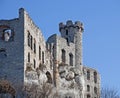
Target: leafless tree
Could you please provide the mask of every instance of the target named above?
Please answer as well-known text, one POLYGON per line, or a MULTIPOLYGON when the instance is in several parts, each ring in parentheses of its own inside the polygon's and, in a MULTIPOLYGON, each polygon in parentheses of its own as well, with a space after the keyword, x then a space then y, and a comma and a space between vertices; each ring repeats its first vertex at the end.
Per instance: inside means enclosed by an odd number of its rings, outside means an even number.
POLYGON ((102 88, 101 93, 101 98, 120 98, 120 96, 118 90, 114 89, 115 88, 111 89, 113 88, 109 88, 105 87, 107 88, 102 88))

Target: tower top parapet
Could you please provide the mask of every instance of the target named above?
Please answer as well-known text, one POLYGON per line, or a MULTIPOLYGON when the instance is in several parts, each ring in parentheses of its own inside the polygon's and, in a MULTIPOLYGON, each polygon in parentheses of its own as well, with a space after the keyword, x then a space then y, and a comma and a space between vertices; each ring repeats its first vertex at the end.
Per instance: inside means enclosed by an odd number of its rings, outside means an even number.
POLYGON ((82 32, 84 30, 83 23, 79 21, 74 22, 74 23, 70 20, 68 20, 65 25, 63 22, 59 23, 59 30, 61 33, 61 29, 64 29, 72 27, 75 28, 81 29, 82 32))

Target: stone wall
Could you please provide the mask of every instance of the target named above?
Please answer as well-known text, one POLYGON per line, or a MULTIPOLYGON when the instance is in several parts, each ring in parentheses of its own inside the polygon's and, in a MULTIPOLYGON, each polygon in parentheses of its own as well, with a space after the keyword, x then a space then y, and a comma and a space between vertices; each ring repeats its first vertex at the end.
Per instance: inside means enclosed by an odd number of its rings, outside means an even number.
MULTIPOLYGON (((16 97, 19 98, 17 95, 19 95, 18 93, 20 89, 22 90, 23 88, 29 91, 30 93, 25 93, 31 96, 32 95, 36 96, 43 88, 47 86, 46 90, 50 92, 51 91, 48 98, 51 98, 51 96, 56 96, 58 98, 88 98, 92 97, 95 98, 99 98, 100 96, 100 77, 98 72, 94 69, 87 67, 83 66, 82 61, 82 39, 83 25, 82 23, 78 21, 74 23, 70 20, 66 22, 66 24, 61 23, 59 24, 59 28, 61 35, 62 36, 59 36, 55 34, 49 37, 46 43, 45 40, 40 29, 37 27, 28 14, 22 7, 20 10, 19 8, 19 17, 15 19, 9 20, 0 20, 0 88, 3 83, 3 81, 7 81, 8 85, 12 90, 12 95, 16 94, 16 97), (35 90, 34 94, 33 94, 32 90, 30 92, 30 88, 32 89, 33 85, 35 90), (30 87, 28 86, 28 85, 32 85, 30 87)), ((41 92, 45 94, 46 94, 46 91, 41 92)), ((34 96, 30 97, 31 98, 34 96)))
POLYGON ((85 81, 85 98, 87 98, 88 95, 89 97, 89 95, 94 98, 100 98, 100 76, 98 72, 94 69, 84 66, 83 68, 83 72, 85 81))
POLYGON ((20 19, 16 18, 17 19, 7 20, 0 20, 0 80, 3 80, 8 81, 13 88, 18 89, 18 85, 21 86, 23 86, 24 72, 24 44, 23 44, 24 42, 23 33, 24 35, 23 30, 23 24, 20 19))

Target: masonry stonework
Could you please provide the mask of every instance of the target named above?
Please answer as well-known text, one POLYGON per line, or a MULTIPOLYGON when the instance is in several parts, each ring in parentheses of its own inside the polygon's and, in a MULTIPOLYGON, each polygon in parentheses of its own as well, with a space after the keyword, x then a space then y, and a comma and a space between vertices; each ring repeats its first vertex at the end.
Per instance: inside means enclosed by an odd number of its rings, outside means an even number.
MULTIPOLYGON (((38 92, 45 84, 50 85, 54 88, 54 92, 53 93, 51 89, 51 92, 47 98, 100 98, 100 76, 97 70, 84 66, 82 60, 82 34, 84 30, 83 24, 79 21, 73 22, 69 19, 65 24, 60 22, 59 26, 59 30, 61 34, 61 36, 55 35, 57 34, 51 35, 45 42, 44 36, 43 36, 41 31, 34 23, 26 11, 22 8, 20 8, 19 11, 19 17, 14 19, 8 20, 0 20, 0 96, 4 97, 7 96, 10 98, 11 95, 14 98, 27 98, 24 96, 31 95, 22 91, 24 87, 24 91, 28 90, 27 86, 30 85, 37 85, 37 87, 41 87, 36 91, 38 92), (5 82, 11 89, 12 90, 8 90, 3 84, 5 85, 5 82), (56 92, 58 97, 54 97, 52 96, 56 96, 56 92)), ((40 98, 42 97, 36 96, 38 94, 32 94, 32 97, 29 96, 29 98, 40 98)), ((47 97, 43 97, 41 98, 45 98, 47 97)))

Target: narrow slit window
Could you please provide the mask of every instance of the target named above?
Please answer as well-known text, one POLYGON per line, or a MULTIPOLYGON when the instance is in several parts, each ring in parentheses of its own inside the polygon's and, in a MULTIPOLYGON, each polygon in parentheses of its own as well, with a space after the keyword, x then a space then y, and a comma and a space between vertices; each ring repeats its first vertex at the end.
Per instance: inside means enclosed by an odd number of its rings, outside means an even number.
POLYGON ((28 53, 28 62, 30 62, 30 53, 28 53))
POLYGON ((90 71, 88 69, 87 74, 87 80, 90 80, 90 71))
POLYGON ((33 39, 31 35, 31 50, 33 47, 33 39))
POLYGON ((30 34, 28 30, 28 45, 30 48, 30 34))
POLYGON ((90 92, 90 87, 91 86, 87 85, 87 91, 90 92))
POLYGON ((73 54, 71 52, 69 55, 69 63, 72 67, 73 65, 73 54))
POLYGON ((94 72, 94 83, 97 83, 97 72, 94 72))
POLYGON ((44 65, 44 52, 42 52, 42 62, 44 65))
POLYGON ((34 68, 36 68, 36 62, 34 58, 34 68))
POLYGON ((62 49, 62 62, 65 63, 66 63, 66 53, 64 49, 62 49))
POLYGON ((34 53, 36 53, 36 40, 34 38, 34 53))
POLYGON ((94 93, 97 94, 97 87, 94 87, 94 93))
POLYGON ((66 35, 68 35, 68 30, 66 30, 66 35))
POLYGON ((41 60, 41 47, 39 45, 39 60, 41 60))

